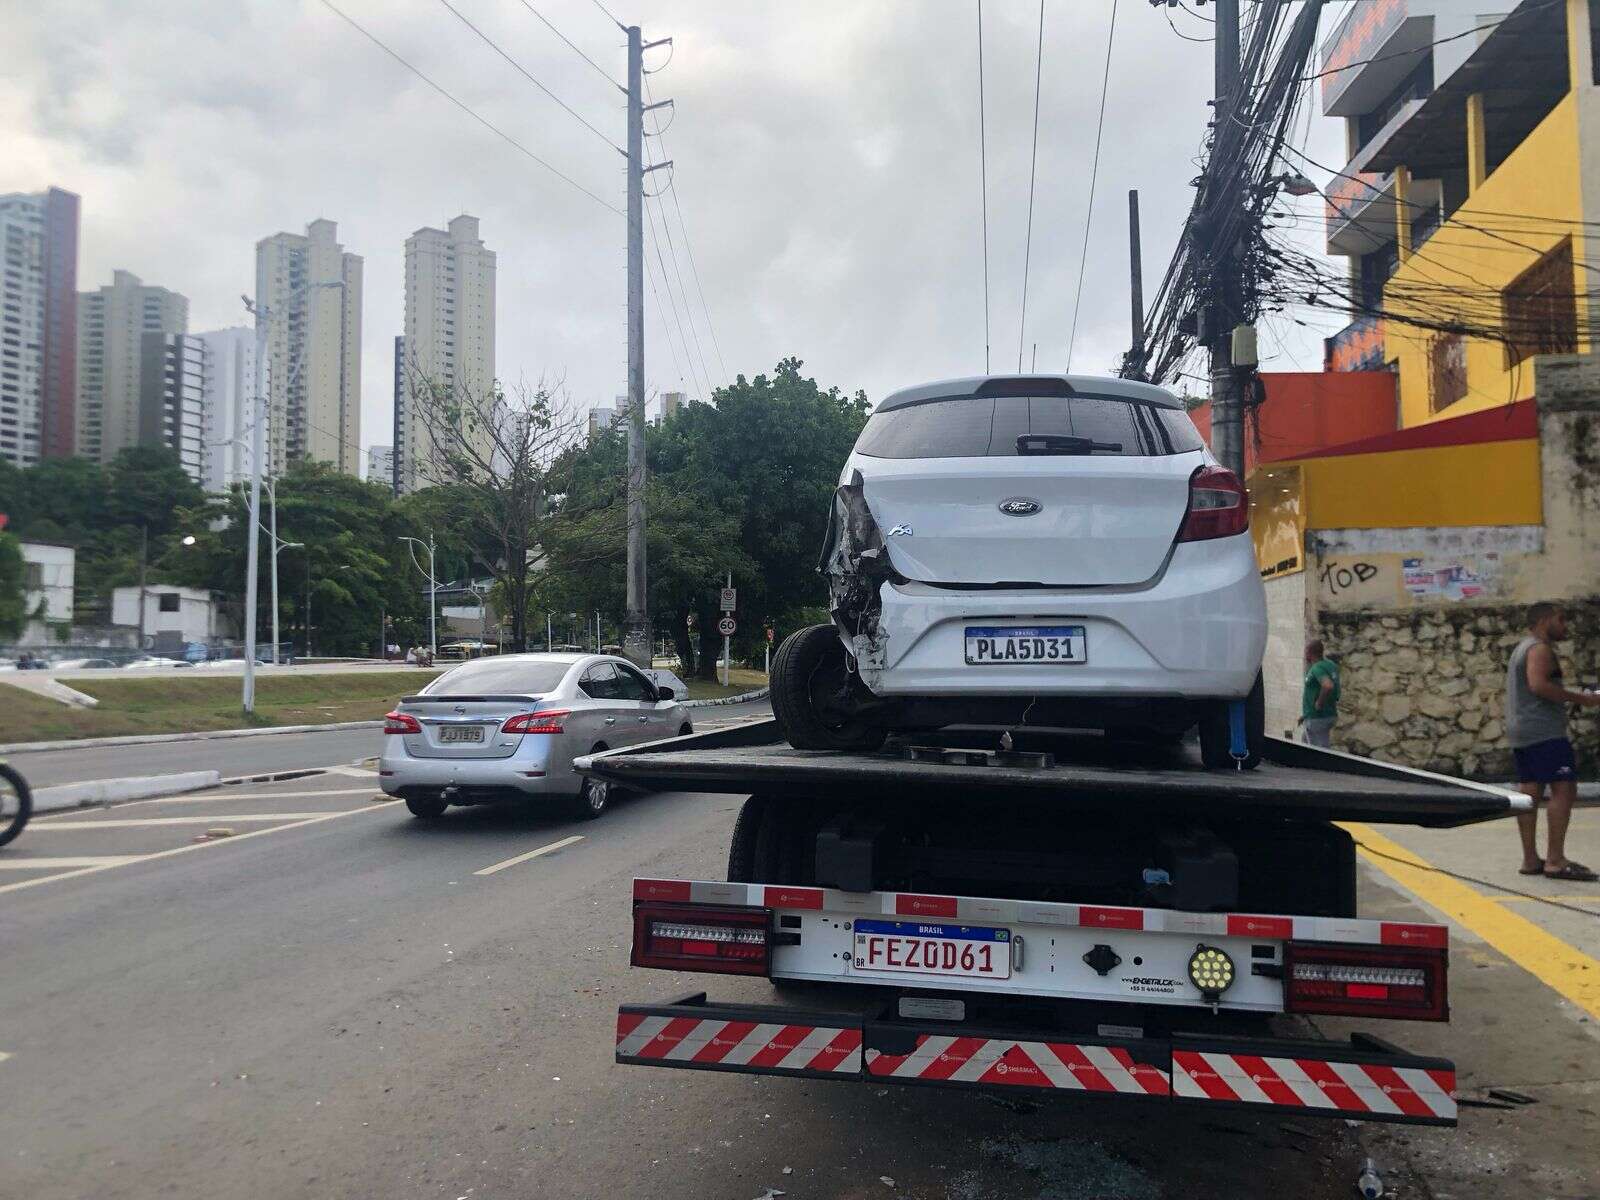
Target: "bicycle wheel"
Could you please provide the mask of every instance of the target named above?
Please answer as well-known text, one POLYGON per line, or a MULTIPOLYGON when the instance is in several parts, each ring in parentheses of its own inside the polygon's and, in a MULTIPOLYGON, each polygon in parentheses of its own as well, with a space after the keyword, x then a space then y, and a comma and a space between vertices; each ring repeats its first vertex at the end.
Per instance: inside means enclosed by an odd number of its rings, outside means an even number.
POLYGON ((15 770, 0 762, 0 846, 4 846, 20 834, 27 823, 32 810, 31 792, 25 780, 15 770))

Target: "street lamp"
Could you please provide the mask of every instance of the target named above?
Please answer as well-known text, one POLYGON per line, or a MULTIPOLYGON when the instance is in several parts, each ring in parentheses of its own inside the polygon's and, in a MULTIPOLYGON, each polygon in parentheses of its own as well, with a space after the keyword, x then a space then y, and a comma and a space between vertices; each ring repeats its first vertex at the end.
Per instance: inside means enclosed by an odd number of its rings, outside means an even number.
MULTIPOLYGON (((269 322, 273 314, 267 305, 242 296, 246 310, 255 317, 255 395, 251 435, 251 462, 250 519, 247 552, 245 655, 242 689, 242 709, 247 714, 253 713, 255 692, 256 625, 258 614, 260 499, 264 450, 264 430, 268 409, 265 382, 269 322)), ((306 282, 288 291, 286 301, 313 288, 345 288, 344 281, 306 282)), ((286 374, 286 390, 293 382, 296 364, 286 374)))
MULTIPOLYGON (((430 655, 437 656, 436 627, 436 606, 435 602, 437 583, 435 575, 435 549, 433 536, 430 530, 426 547, 429 558, 429 566, 426 573, 430 584, 430 655)), ((396 539, 407 544, 413 563, 420 572, 422 569, 417 559, 415 547, 425 545, 419 539, 407 536, 401 536, 396 539)))
MULTIPOLYGON (((272 525, 271 534, 273 541, 271 565, 272 613, 272 664, 279 665, 280 627, 278 569, 277 557, 282 550, 294 548, 306 548, 304 543, 284 541, 278 538, 276 531, 275 486, 270 489, 272 494, 272 525)), ((308 575, 310 560, 308 551, 307 555, 308 575)))

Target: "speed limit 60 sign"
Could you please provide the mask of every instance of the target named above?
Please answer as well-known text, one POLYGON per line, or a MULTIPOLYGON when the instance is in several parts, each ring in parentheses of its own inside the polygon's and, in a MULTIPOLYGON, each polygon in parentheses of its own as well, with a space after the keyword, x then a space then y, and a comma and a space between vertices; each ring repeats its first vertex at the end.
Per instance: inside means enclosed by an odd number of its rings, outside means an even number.
POLYGON ((736 623, 734 619, 730 617, 722 617, 718 623, 718 630, 721 635, 725 636, 729 636, 733 635, 736 629, 736 623))

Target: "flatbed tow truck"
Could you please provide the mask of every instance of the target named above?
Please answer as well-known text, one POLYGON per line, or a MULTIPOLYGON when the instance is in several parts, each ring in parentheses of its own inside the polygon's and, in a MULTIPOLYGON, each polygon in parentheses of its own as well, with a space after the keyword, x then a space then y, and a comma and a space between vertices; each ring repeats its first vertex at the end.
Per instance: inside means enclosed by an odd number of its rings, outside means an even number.
POLYGON ((1271 738, 1256 771, 1205 771, 1192 744, 1131 744, 1064 732, 970 729, 903 737, 865 755, 792 750, 769 721, 580 758, 577 768, 630 788, 748 794, 732 834, 727 880, 635 879, 633 886, 633 966, 770 979, 780 1004, 717 1004, 702 992, 619 1008, 614 1058, 629 1065, 1105 1099, 1447 1126, 1457 1123, 1454 1062, 1413 1055, 1367 1032, 1334 1041, 1302 1018, 1318 1015, 1385 1020, 1448 1021, 1448 928, 1361 918, 1356 909, 1356 843, 1339 821, 1450 827, 1500 817, 1529 803, 1519 793, 1271 738))

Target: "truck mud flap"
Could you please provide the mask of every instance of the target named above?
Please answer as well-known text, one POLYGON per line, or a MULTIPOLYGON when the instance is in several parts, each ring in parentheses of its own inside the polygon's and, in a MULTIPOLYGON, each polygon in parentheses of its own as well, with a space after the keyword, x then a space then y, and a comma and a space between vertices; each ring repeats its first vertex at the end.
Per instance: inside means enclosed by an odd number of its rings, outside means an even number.
POLYGON ((809 1011, 785 1007, 711 1004, 700 992, 658 1005, 625 1005, 618 1012, 615 1061, 626 1064, 994 1091, 1024 1091, 1195 1107, 1263 1110, 1369 1121, 1454 1126, 1457 1120, 1454 1064, 1446 1060, 1414 1056, 1376 1038, 1355 1033, 1348 1042, 1263 1038, 1241 1039, 1178 1034, 1167 1037, 1104 1037, 941 1022, 875 1018, 860 1013, 809 1011))

